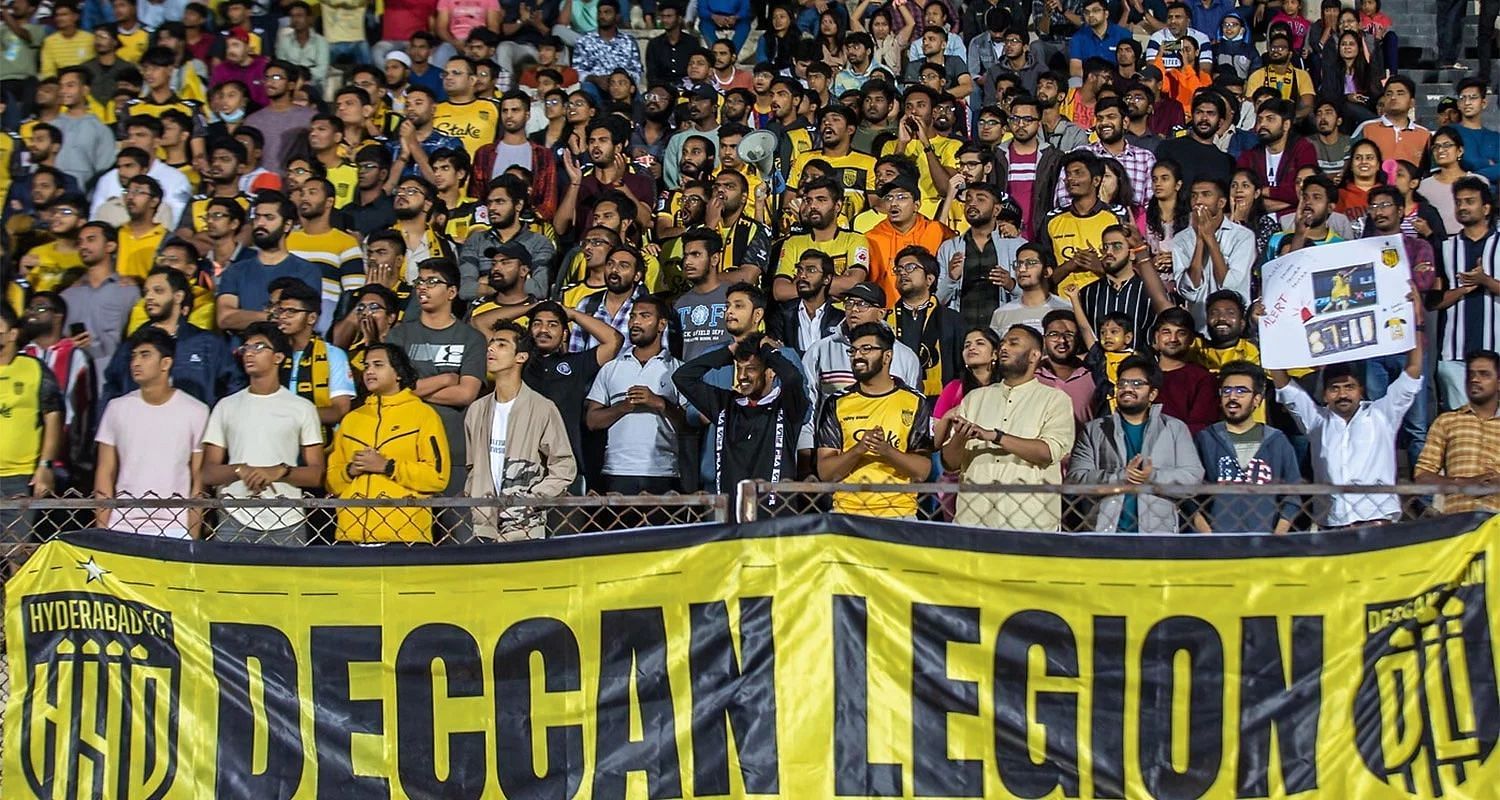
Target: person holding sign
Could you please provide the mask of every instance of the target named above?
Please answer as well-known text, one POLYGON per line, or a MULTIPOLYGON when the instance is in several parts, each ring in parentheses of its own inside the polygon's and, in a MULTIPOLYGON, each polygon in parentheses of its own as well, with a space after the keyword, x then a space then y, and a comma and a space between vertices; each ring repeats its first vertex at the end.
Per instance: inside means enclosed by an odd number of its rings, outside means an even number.
MULTIPOLYGON (((1314 476, 1318 483, 1341 485, 1393 485, 1397 477, 1394 444, 1402 419, 1423 387, 1422 307, 1413 285, 1412 296, 1416 331, 1403 374, 1391 383, 1386 396, 1377 401, 1366 400, 1362 365, 1356 362, 1336 363, 1323 369, 1324 403, 1321 407, 1299 384, 1291 379, 1286 370, 1269 370, 1279 401, 1288 410, 1310 439, 1314 476)), ((1317 518, 1323 528, 1342 528, 1365 524, 1384 524, 1399 519, 1402 510, 1397 496, 1386 494, 1363 494, 1333 496, 1317 518)))

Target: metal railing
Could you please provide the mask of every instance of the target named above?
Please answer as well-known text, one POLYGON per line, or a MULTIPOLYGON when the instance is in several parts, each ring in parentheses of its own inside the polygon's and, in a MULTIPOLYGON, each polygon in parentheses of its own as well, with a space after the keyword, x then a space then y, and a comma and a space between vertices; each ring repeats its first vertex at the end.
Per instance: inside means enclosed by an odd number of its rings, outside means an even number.
MULTIPOLYGON (((1116 517, 1119 501, 1134 495, 1138 520, 1169 521, 1171 525, 1141 528, 1156 533, 1194 532, 1196 515, 1211 523, 1236 503, 1247 503, 1263 514, 1268 500, 1272 510, 1292 517, 1291 532, 1318 530, 1329 499, 1338 496, 1355 504, 1391 496, 1396 502, 1372 510, 1390 512, 1391 522, 1471 510, 1474 503, 1500 512, 1500 495, 1488 487, 1446 487, 1437 495, 1431 486, 1233 485, 1018 485, 769 483, 745 481, 730 495, 699 494, 473 498, 287 499, 101 499, 78 496, 0 499, 0 561, 6 578, 45 540, 76 530, 99 527, 99 509, 129 513, 107 527, 127 533, 161 534, 163 528, 198 528, 198 538, 222 538, 286 546, 326 546, 349 540, 340 527, 341 515, 367 513, 391 518, 400 530, 422 534, 397 542, 409 546, 447 546, 488 540, 475 529, 476 514, 553 536, 661 525, 753 520, 848 509, 943 522, 954 520, 962 501, 973 524, 985 527, 1074 531, 1110 530, 1100 523, 1116 517), (228 523, 236 511, 264 514, 272 529, 259 539, 255 527, 228 523), (276 523, 294 521, 295 535, 285 535, 276 523)), ((0 628, 0 726, 9 692, 9 672, 0 628)))

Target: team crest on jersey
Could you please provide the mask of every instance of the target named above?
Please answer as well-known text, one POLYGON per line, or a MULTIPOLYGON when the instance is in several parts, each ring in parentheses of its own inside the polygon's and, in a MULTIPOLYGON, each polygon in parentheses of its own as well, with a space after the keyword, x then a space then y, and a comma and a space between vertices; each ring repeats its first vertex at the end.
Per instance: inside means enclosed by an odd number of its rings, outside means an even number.
MULTIPOLYGON (((40 797, 77 799, 107 797, 123 800, 155 800, 168 794, 176 778, 181 664, 170 613, 138 602, 92 592, 59 592, 22 598, 24 667, 15 673, 24 684, 21 717, 22 773, 33 795, 40 797)), ((89 584, 110 574, 91 560, 79 568, 89 570, 89 584)))
POLYGON ((845 188, 852 188, 856 186, 859 177, 855 170, 842 170, 842 183, 845 188))
POLYGON ((1412 796, 1443 797, 1469 782, 1472 771, 1489 758, 1500 735, 1500 708, 1486 595, 1486 558, 1482 553, 1473 557, 1459 578, 1417 596, 1366 606, 1366 642, 1363 654, 1363 676, 1354 701, 1355 740, 1365 765, 1377 777, 1412 796))

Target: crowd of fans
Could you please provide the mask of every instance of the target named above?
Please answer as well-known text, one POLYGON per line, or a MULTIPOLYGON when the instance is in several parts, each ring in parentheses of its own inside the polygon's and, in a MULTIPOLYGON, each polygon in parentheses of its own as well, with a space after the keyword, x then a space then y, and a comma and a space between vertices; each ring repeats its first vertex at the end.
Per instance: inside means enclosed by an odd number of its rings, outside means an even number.
MULTIPOLYGON (((836 492, 835 511, 1007 527, 1135 532, 1325 529, 1398 519, 1394 495, 1327 496, 1308 518, 1295 484, 1432 483, 1446 511, 1490 504, 1440 487, 1499 481, 1500 255, 1492 225, 1500 134, 1484 126, 1490 76, 1464 78, 1433 119, 1417 120, 1416 84, 1401 72, 1398 34, 1376 0, 1304 8, 1301 0, 1001 0, 754 4, 744 0, 383 0, 224 0, 214 8, 181 0, 10 0, 0 12, 4 253, 0 306, 0 495, 268 498, 548 497, 571 493, 727 492, 744 479, 903 483, 1286 485, 1286 494, 1207 495, 1192 503, 1132 492, 1066 510, 1059 494, 836 492), (1262 264, 1293 251, 1371 235, 1403 237, 1418 316, 1416 347, 1407 354, 1287 373, 1261 370, 1256 340, 1262 264)), ((494 502, 471 510, 349 506, 328 522, 338 540, 364 542, 537 538, 548 524, 536 511, 494 502)), ((176 536, 303 544, 319 521, 302 509, 238 503, 209 516, 184 509, 101 507, 97 525, 176 536)), ((7 536, 26 536, 35 515, 0 510, 7 536)))

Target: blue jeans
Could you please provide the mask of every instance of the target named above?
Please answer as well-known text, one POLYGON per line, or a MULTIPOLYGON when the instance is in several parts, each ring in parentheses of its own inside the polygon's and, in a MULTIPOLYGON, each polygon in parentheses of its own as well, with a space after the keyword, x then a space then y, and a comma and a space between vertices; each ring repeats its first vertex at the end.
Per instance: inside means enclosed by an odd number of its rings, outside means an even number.
MULTIPOLYGON (((372 52, 369 44, 364 41, 356 41, 352 42, 329 43, 329 64, 350 63, 354 65, 374 64, 372 52)), ((375 66, 384 67, 383 63, 375 66)))
MULTIPOLYGON (((1431 380, 1424 379, 1424 383, 1402 421, 1398 441, 1404 441, 1411 465, 1415 464, 1425 444, 1430 423, 1431 395, 1433 388, 1431 380)), ((1406 354, 1396 354, 1373 359, 1367 359, 1365 363, 1366 396, 1369 400, 1378 400, 1385 396, 1391 383, 1406 369, 1406 354)), ((1424 369, 1424 375, 1432 375, 1432 369, 1424 369)))
MULTIPOLYGON (((751 17, 741 17, 737 22, 734 28, 734 32, 731 42, 736 54, 742 49, 749 35, 752 21, 751 17)), ((710 16, 705 13, 700 13, 699 26, 705 41, 710 47, 719 37, 719 29, 710 16)))

